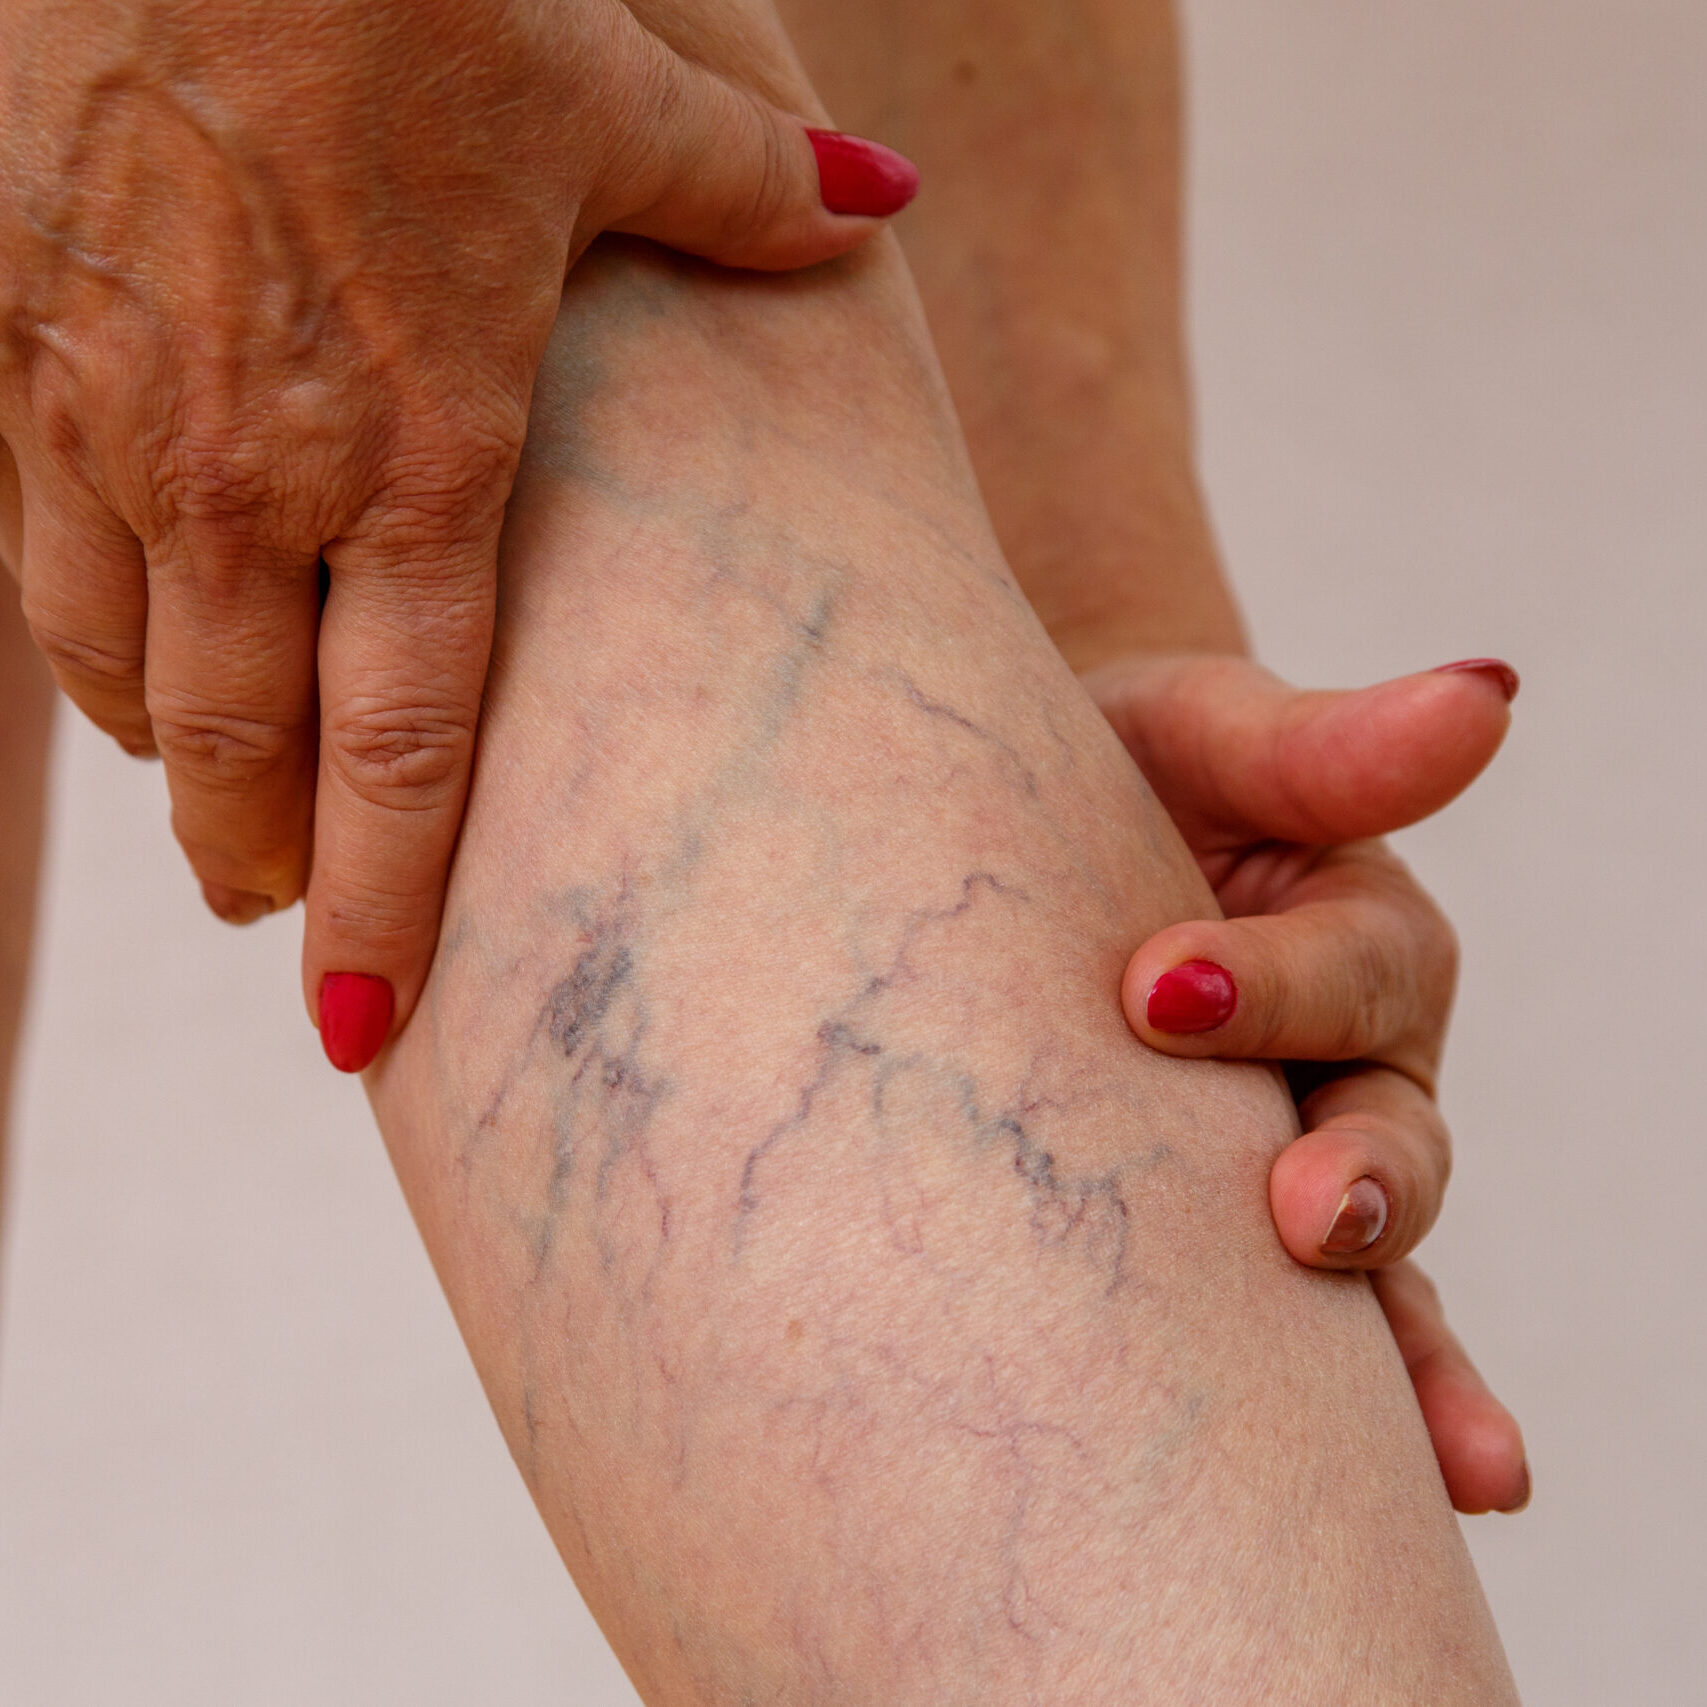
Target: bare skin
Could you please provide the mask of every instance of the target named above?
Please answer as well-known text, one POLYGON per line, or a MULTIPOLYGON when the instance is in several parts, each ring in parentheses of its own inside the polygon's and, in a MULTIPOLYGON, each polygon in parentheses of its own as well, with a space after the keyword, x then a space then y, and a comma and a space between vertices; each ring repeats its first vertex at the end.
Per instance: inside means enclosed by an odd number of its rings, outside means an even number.
MULTIPOLYGON (((886 136, 920 163, 925 198, 899 225, 999 540, 1028 598, 1153 782, 1235 923, 1197 922, 1138 946, 1125 981, 1128 1020, 1150 1046, 1179 1055, 1305 1059, 1304 1139, 1279 1162, 1270 1186, 1275 1221, 1289 1250, 1306 1264, 1375 1268, 1401 1262, 1435 1222, 1449 1170, 1450 1141, 1434 1097, 1456 977, 1456 939, 1440 911, 1378 838, 1441 808, 1473 780, 1504 738, 1515 679, 1503 667, 1415 677, 1354 696, 1290 693, 1251 661, 1197 478, 1182 298, 1181 90, 1173 5, 1160 0, 781 0, 780 10, 819 90, 840 120, 886 136), (1160 975, 1195 958, 1224 967, 1239 995, 1228 1024, 1174 1035, 1149 1022, 1146 1001, 1160 975), (1372 1192, 1372 1204, 1347 1241, 1340 1212, 1372 1192)), ((1521 1433, 1448 1334, 1433 1292, 1418 1275, 1384 1290, 1401 1344, 1424 1348, 1454 1379, 1424 1383, 1428 1420, 1454 1500, 1466 1512, 1521 1506, 1530 1486, 1521 1433)))
MULTIPOLYGON (((1060 22, 1018 12, 993 32, 962 8, 937 6, 934 26, 907 39, 916 74, 898 79, 889 60, 830 55, 832 74, 884 93, 889 112, 925 145, 941 182, 919 256, 950 329, 950 363, 973 408, 978 445, 1026 584, 1079 656, 1102 628, 1119 639, 1138 612, 1151 644, 1236 640, 1236 623, 1200 619, 1231 610, 1189 474, 1190 448, 1177 320, 1177 106, 1167 8, 1143 7, 1141 24, 1080 0, 1069 35, 1097 52, 1061 51, 1060 22), (1042 250, 991 216, 990 183, 1021 192, 1031 214, 1056 219, 1064 183, 1084 216, 1042 250), (1062 340, 1125 352, 1110 383, 1057 392, 1062 340), (1066 575, 1105 598, 1083 621, 1065 620, 1055 585, 1066 575), (1127 452, 1128 485, 1096 502, 1085 473, 1110 469, 1109 449, 1127 452), (1010 120, 1054 101, 1051 125, 1021 133, 1010 120), (1143 217, 1108 223, 1123 194, 1143 217), (995 292, 966 289, 972 276, 995 282, 995 292), (1135 547, 1144 546, 1144 575, 1131 574, 1135 547)), ((1280 1159, 1270 1185, 1282 1241, 1302 1261, 1339 1267, 1392 1263, 1432 1222, 1445 1178, 1446 1137, 1428 1095, 1450 993, 1451 934, 1416 886, 1376 850, 1334 852, 1326 866, 1338 893, 1325 897, 1318 851, 1302 845, 1277 861, 1276 840, 1297 834, 1298 811, 1275 815, 1265 798, 1305 805, 1306 833, 1327 841, 1405 821, 1440 804, 1476 772, 1505 726, 1496 701, 1466 682, 1418 681, 1400 695, 1414 715, 1399 729, 1390 692, 1375 695, 1384 717, 1337 716, 1328 696, 1284 696, 1253 667, 1128 654, 1090 677, 1106 710, 1159 787, 1226 905, 1284 916, 1243 930, 1230 954, 1213 923, 1192 926, 1191 938, 1231 963, 1241 982, 1238 1024, 1201 1038, 1173 1038, 1145 1024, 1143 990, 1181 933, 1165 931, 1134 956, 1126 981, 1132 1025, 1153 1046, 1190 1053, 1259 1054, 1281 1025, 1295 1053, 1326 1054, 1348 1035, 1344 1012, 1390 1013, 1394 1023, 1363 1046, 1373 1063, 1422 1037, 1425 1072, 1363 1070, 1339 1077, 1305 1106, 1319 1129, 1280 1159), (1382 732, 1361 737, 1356 824, 1322 794, 1315 768, 1271 761, 1314 749, 1303 722, 1382 732), (1385 1189, 1384 1227, 1361 1250, 1322 1249, 1350 1181, 1385 1189), (1409 1001, 1354 976, 1369 967, 1392 969, 1409 1001), (1230 770, 1256 811, 1226 799, 1230 770), (1246 974, 1258 946, 1272 969, 1260 980, 1246 974)), ((1454 1500, 1466 1511, 1508 1504, 1527 1483, 1520 1435, 1463 1358, 1431 1302, 1422 1315, 1394 1324, 1402 1345, 1424 1347, 1455 1379, 1424 1384, 1425 1411, 1454 1500)), ((641 20, 709 64, 778 63, 761 25, 742 30, 738 16, 637 6, 641 20)), ((880 2, 864 9, 866 44, 892 41, 898 22, 880 2)), ((724 191, 740 182, 739 150, 720 156, 724 191)), ((221 808, 252 817, 240 787, 221 808)), ((785 68, 772 84, 782 103, 794 99, 785 68)), ((1384 1291, 1385 1298, 1433 1299, 1414 1287, 1384 1291)), ((34 848, 32 824, 19 823, 21 845, 34 848)), ((362 862, 384 884, 387 862, 362 862)))
POLYGON ((986 526, 911 293, 890 247, 791 281, 731 280, 634 250, 597 255, 577 273, 547 362, 506 536, 496 665, 440 953, 413 1022, 369 1080, 398 1172, 513 1452, 576 1580, 648 1702, 916 1702, 1507 1702, 1512 1691, 1404 1374, 1366 1281, 1301 1270, 1276 1240, 1266 1202, 1268 1167, 1295 1130, 1288 1098, 1263 1069, 1165 1059, 1130 1037, 1117 998, 1129 947, 1175 919, 1214 913, 1206 884, 1130 761, 1020 598, 986 526))
POLYGON ((1181 269, 1181 100, 1175 20, 1170 0, 1058 0, 1044 7, 1013 0, 780 0, 779 10, 820 96, 839 118, 875 122, 920 165, 925 199, 899 225, 997 533, 1017 577, 1068 660, 1080 670, 1138 651, 1242 652, 1245 642, 1197 480, 1181 269))
POLYGON ((405 1017, 435 944, 443 880, 460 821, 490 638, 496 543, 537 364, 568 264, 600 229, 632 231, 740 266, 796 266, 841 253, 878 228, 865 202, 827 204, 814 145, 801 121, 708 72, 621 0, 310 0, 17 0, 0 10, 0 429, 21 467, 27 524, 19 567, 30 624, 68 694, 127 749, 163 755, 178 834, 214 911, 238 923, 306 898, 305 996, 315 1014, 326 973, 361 976, 405 1017))
POLYGON ((1133 1698, 1443 1700, 1507 1699, 1500 1661, 1393 1357, 1360 1283, 1299 1276, 1268 1232, 1260 1184, 1288 1126, 1272 1081, 1135 1053, 1112 1001, 1124 939, 1210 905, 1190 862, 1015 598, 981 521, 905 290, 880 262, 783 292, 710 280, 633 256, 586 280, 513 524, 502 655, 475 809, 432 1001, 375 1086, 402 1175, 540 1507, 645 1691, 656 1700, 1133 1698))

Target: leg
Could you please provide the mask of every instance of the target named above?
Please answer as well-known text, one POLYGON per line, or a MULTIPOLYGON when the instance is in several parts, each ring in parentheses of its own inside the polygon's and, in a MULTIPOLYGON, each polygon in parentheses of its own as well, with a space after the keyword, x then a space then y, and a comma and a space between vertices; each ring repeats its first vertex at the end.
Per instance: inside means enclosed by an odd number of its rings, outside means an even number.
MULTIPOLYGON (((31 643, 10 580, 0 579, 0 1189, 4 1182, 6 1132, 17 1043, 27 985, 36 906, 52 691, 47 671, 31 643)), ((14 542, 5 539, 7 521, 15 521, 16 509, 10 502, 11 460, 0 446, 0 560, 7 556, 14 542)))
POLYGON ((1290 1130, 1287 1101, 1264 1073, 1150 1056, 1125 1032, 1115 994, 1126 946, 1208 898, 1137 775, 1020 600, 988 535, 905 279, 890 248, 796 280, 739 279, 616 248, 578 270, 536 403, 534 432, 508 535, 500 650, 439 958, 415 1021, 372 1081, 398 1172, 513 1451, 568 1565, 649 1702, 684 1702, 1417 1702, 1505 1702, 1511 1688, 1399 1363, 1365 1283, 1294 1267, 1268 1222, 1266 1168, 1290 1130))
POLYGON ((780 0, 780 9, 818 88, 840 121, 886 139, 918 161, 929 198, 899 224, 1001 545, 1029 598, 1064 653, 1079 669, 1134 649, 1244 651, 1240 621, 1224 579, 1197 477, 1182 306, 1179 58, 1173 0, 780 0))

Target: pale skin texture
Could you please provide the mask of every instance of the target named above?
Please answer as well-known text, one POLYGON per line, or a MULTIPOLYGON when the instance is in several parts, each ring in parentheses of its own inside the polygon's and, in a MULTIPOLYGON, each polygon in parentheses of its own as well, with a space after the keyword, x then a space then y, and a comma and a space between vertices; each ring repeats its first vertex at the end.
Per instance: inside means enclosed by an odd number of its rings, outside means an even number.
POLYGON ((642 9, 610 0, 14 0, 0 11, 0 429, 19 465, 27 522, 19 568, 30 625, 70 697, 131 750, 163 755, 177 832, 213 909, 237 923, 306 897, 304 985, 311 1014, 326 971, 387 978, 405 1017, 436 941, 443 878, 462 814, 491 628, 496 540, 527 417, 529 391, 567 266, 600 229, 635 231, 738 266, 800 266, 846 251, 878 226, 825 208, 813 148, 800 121, 681 57, 642 9))
MULTIPOLYGON (((1336 710, 1332 696, 1288 696, 1250 666, 1156 656, 1158 649, 1239 643, 1193 477, 1177 293, 1177 94, 1167 9, 1076 3, 1049 10, 943 5, 898 14, 880 3, 835 12, 876 55, 823 50, 824 15, 801 19, 840 92, 872 120, 899 126, 928 159, 936 187, 931 222, 911 234, 1002 529, 1023 581, 1072 657, 1108 660, 1089 680, 1233 911, 1281 914, 1227 934, 1212 924, 1161 934, 1135 956, 1126 976, 1127 1017, 1152 1046, 1193 1054, 1360 1055, 1373 1064, 1338 1078, 1305 1105, 1315 1131, 1276 1166, 1270 1193, 1284 1243, 1301 1261, 1346 1267, 1390 1263, 1423 1236, 1437 1211, 1446 1173, 1447 1139, 1430 1097, 1451 989, 1451 933, 1402 868, 1371 845, 1323 856, 1318 845, 1398 825, 1444 804, 1485 762, 1505 724, 1494 698, 1467 681, 1420 677, 1336 710), (1170 1038, 1144 1023, 1143 996, 1157 971, 1199 952, 1232 966, 1242 991, 1237 1024, 1201 1038, 1170 1038), (1383 1235, 1361 1253, 1327 1254, 1318 1247, 1350 1181, 1379 1179, 1390 1207, 1383 1235), (1319 799, 1322 747, 1331 744, 1344 799, 1319 799), (1027 237, 993 211, 992 183, 1024 211, 1027 237), (1356 729, 1357 751, 1333 735, 1356 729), (1279 838, 1300 844, 1277 859, 1279 838)), ((1425 1285, 1384 1288, 1390 1311, 1416 1300, 1396 1322, 1455 1501, 1466 1511, 1513 1504, 1528 1486, 1520 1435, 1453 1342, 1425 1285)), ((636 14, 664 39, 713 64, 766 59, 762 27, 740 42, 740 20, 648 6, 636 14)), ((25 919, 36 833, 21 792, 9 906, 25 919)), ((370 855, 361 868, 418 896, 417 938, 437 903, 401 863, 370 855)), ((740 148, 718 150, 720 179, 697 187, 701 211, 741 182, 740 148)), ((270 821, 235 777, 219 809, 267 836, 270 821)), ((13 746, 21 756, 35 737, 27 706, 40 683, 20 678, 13 746)), ((4 997, 17 1009, 22 962, 6 968, 4 997)))
POLYGON ((887 249, 795 281, 730 280, 638 252, 596 259, 577 273, 545 372, 508 530, 496 664, 440 954, 411 1026, 369 1080, 396 1167, 507 1437, 562 1554, 648 1702, 1501 1702, 1514 1698, 1401 1365, 1364 1280, 1301 1270, 1276 1240, 1266 1204, 1267 1169, 1294 1129, 1285 1093, 1262 1069, 1166 1060, 1130 1037, 1116 995, 1130 943, 1213 902, 1173 829, 1017 594, 987 529, 904 277, 887 249))
MULTIPOLYGON (((1169 0, 780 0, 780 12, 837 121, 883 136, 920 164, 924 198, 898 223, 1000 543, 1029 599, 1155 786, 1236 924, 1197 923, 1158 934, 1135 953, 1123 986, 1128 1020, 1151 1047, 1186 1056, 1268 1057, 1344 1063, 1302 1107, 1308 1136, 1276 1166, 1270 1193, 1281 1238, 1300 1261, 1339 1267, 1397 1265, 1434 1224, 1450 1167, 1450 1140, 1434 1099, 1458 962, 1451 926, 1378 837, 1440 809, 1473 780, 1497 749, 1510 719, 1497 672, 1418 676, 1353 695, 1291 693, 1251 662, 1198 482, 1182 306, 1180 53, 1169 0), (1227 967, 1240 991, 1234 1021, 1204 1034, 1171 1037, 1146 1021, 1146 997, 1159 974, 1196 957, 1227 967), (1320 1247, 1348 1190, 1374 1179, 1386 1197, 1385 1228, 1364 1250, 1332 1255, 1320 1247)), ((1383 1294, 1408 1349, 1449 1486, 1464 1511, 1520 1506, 1530 1486, 1521 1433, 1448 1333, 1429 1284, 1410 1269, 1383 1294)))
POLYGON ((1271 1082, 1145 1056, 1123 1032, 1112 992, 1127 945, 1207 897, 1134 775, 1013 596, 978 513, 921 337, 895 278, 820 279, 780 292, 699 277, 686 287, 632 257, 633 278, 591 278, 514 528, 506 653, 434 1003, 375 1085, 399 1167, 500 1413, 564 1551, 651 1699, 1127 1699, 1153 1684, 1174 1698, 1442 1700, 1501 1700, 1503 1671, 1398 1369, 1360 1282, 1304 1278, 1272 1239, 1261 1181, 1288 1128, 1271 1082))

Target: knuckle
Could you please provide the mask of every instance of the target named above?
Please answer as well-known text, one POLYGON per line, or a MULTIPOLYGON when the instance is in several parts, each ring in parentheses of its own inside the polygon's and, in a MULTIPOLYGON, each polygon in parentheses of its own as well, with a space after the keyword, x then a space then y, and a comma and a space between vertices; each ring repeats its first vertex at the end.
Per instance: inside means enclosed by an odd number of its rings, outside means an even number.
POLYGON ((1412 969, 1392 946, 1378 935, 1355 935, 1349 946, 1349 977, 1337 988, 1333 1016, 1333 1031, 1336 1054, 1347 1060, 1374 1054, 1393 1030, 1395 1007, 1402 1002, 1411 981, 1412 969))
POLYGON ((373 513, 387 540, 403 547, 488 529, 505 505, 520 457, 526 430, 525 411, 518 404, 501 408, 481 429, 434 435, 433 442, 398 451, 389 461, 373 513))
POLYGON ((349 710, 326 730, 327 751, 346 780, 364 800, 400 808, 432 808, 442 805, 459 789, 472 753, 472 719, 449 707, 373 705, 349 710))
POLYGON ((262 454, 258 446, 240 440, 216 441, 177 437, 168 442, 153 472, 153 496, 163 514, 186 521, 228 524, 253 520, 272 506, 277 497, 276 458, 262 454))
POLYGON ((274 722, 206 708, 156 702, 149 706, 156 744, 169 767, 191 771, 216 786, 240 789, 273 776, 289 759, 295 746, 295 732, 274 722))
POLYGON ((1442 909, 1401 860, 1383 847, 1386 882, 1381 892, 1399 915, 1406 933, 1406 952, 1413 983, 1419 982, 1430 992, 1444 990, 1449 997, 1456 980, 1459 961, 1459 947, 1456 932, 1442 909))
POLYGON ((357 454, 330 455, 293 441, 276 422, 264 436, 217 441, 173 439, 145 472, 149 483, 140 507, 150 520, 143 532, 151 573, 163 570, 187 573, 205 595, 230 597, 244 593, 259 573, 296 575, 362 504, 367 482, 357 454))
POLYGON ((34 643, 60 678, 86 684, 99 690, 134 691, 140 689, 143 679, 142 657, 131 647, 111 645, 67 633, 61 628, 31 619, 29 626, 34 643))
POLYGON ((1431 968, 1434 983, 1443 993, 1445 1001, 1449 1002, 1456 985, 1461 963, 1461 950, 1457 932, 1442 910, 1429 898, 1425 896, 1426 909, 1424 961, 1431 968))

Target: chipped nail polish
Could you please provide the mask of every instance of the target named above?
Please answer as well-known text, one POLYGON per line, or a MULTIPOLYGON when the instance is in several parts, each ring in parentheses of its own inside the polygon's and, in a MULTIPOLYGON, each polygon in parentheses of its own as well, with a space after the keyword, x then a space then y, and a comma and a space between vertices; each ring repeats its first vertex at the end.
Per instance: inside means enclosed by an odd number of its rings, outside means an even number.
POLYGON ((1389 1209, 1387 1193, 1378 1180, 1366 1176, 1355 1181, 1344 1194, 1329 1230, 1320 1247, 1323 1255, 1348 1255, 1366 1250, 1380 1238, 1387 1224, 1389 1209))

